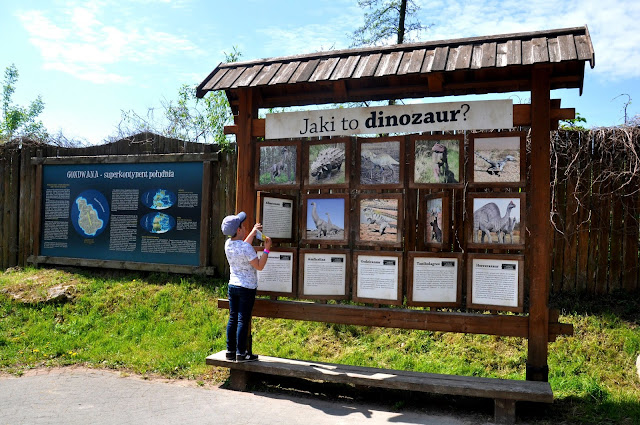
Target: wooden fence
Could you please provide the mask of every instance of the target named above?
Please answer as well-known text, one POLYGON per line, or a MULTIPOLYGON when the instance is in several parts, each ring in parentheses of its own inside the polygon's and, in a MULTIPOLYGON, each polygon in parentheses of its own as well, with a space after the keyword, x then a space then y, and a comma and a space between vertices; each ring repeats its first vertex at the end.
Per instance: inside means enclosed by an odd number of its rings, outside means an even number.
MULTIPOLYGON (((639 289, 639 269, 638 265, 639 243, 640 183, 640 129, 609 128, 578 132, 559 131, 552 134, 552 182, 553 210, 551 214, 554 242, 551 293, 567 292, 606 294, 618 291, 633 292, 639 289)), ((31 157, 113 155, 134 155, 172 153, 210 153, 218 151, 218 146, 185 142, 145 133, 110 144, 84 148, 63 148, 26 142, 0 145, 0 266, 4 269, 15 266, 25 266, 36 242, 33 238, 33 207, 36 195, 35 176, 30 161, 31 157)), ((219 160, 213 167, 210 243, 210 262, 222 276, 229 275, 223 251, 223 238, 216 226, 224 216, 235 211, 236 153, 222 153, 219 160)))

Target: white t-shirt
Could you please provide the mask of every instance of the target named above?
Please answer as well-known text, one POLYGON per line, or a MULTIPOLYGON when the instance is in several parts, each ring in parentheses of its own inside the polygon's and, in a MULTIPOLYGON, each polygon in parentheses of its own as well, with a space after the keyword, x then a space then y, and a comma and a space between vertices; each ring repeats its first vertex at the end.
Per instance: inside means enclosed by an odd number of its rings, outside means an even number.
POLYGON ((229 285, 240 286, 251 289, 256 289, 258 284, 257 275, 257 270, 249 262, 258 257, 252 245, 241 240, 234 240, 228 239, 225 243, 225 253, 230 266, 230 278, 229 285))

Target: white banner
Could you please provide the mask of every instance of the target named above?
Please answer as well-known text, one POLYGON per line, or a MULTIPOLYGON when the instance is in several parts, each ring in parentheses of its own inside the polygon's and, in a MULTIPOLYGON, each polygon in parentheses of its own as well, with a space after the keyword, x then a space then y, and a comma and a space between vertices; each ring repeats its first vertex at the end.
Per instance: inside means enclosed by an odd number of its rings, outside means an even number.
POLYGON ((397 133, 416 133, 429 131, 506 129, 513 127, 513 105, 511 99, 503 100, 472 101, 385 106, 361 108, 349 108, 278 113, 266 115, 265 130, 265 139, 271 139, 332 136, 366 134, 397 133))

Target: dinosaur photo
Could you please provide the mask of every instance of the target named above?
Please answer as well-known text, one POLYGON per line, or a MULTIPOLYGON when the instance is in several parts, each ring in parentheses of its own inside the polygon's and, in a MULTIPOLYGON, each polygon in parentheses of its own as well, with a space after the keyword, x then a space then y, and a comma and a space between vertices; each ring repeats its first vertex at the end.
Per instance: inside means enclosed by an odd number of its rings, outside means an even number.
MULTIPOLYGON (((503 214, 497 202, 504 204, 504 200, 476 198, 474 201, 473 224, 473 243, 505 243, 505 235, 510 234, 511 243, 518 243, 518 239, 514 242, 513 231, 517 217, 511 217, 512 211, 517 207, 515 202, 520 200, 510 200, 506 207, 503 214)), ((519 207, 515 215, 519 216, 519 207)))
POLYGON ((399 142, 391 141, 390 142, 362 143, 360 158, 360 182, 364 184, 395 184, 400 182, 400 146, 399 142))
POLYGON ((522 142, 521 138, 517 136, 510 136, 506 137, 478 137, 473 140, 473 169, 472 182, 494 182, 498 183, 513 182, 518 182, 522 180, 520 161, 521 155, 520 151, 522 142))
POLYGON ((306 239, 335 239, 340 240, 344 238, 344 218, 345 200, 342 198, 320 198, 316 199, 307 199, 307 218, 306 239), (337 224, 331 221, 331 214, 335 217, 341 217, 337 224), (321 217, 326 216, 326 220, 321 217))

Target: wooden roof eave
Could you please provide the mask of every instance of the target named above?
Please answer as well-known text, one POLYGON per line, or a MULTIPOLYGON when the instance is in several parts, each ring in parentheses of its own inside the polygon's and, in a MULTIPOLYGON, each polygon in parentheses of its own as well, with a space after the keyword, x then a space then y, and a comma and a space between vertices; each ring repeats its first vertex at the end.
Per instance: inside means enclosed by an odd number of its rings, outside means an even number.
MULTIPOLYGON (((404 76, 367 77, 355 80, 348 80, 309 82, 275 86, 264 86, 249 88, 258 92, 261 108, 299 106, 318 104, 432 97, 439 97, 451 95, 501 93, 531 90, 530 76, 533 65, 477 70, 461 70, 439 73, 443 79, 441 90, 432 90, 429 80, 435 74, 411 74, 404 76), (506 74, 509 78, 505 79, 506 74)), ((552 68, 551 88, 579 88, 583 87, 584 61, 573 64, 547 64, 552 68)), ((227 89, 225 91, 234 111, 237 103, 239 89, 227 89)))

